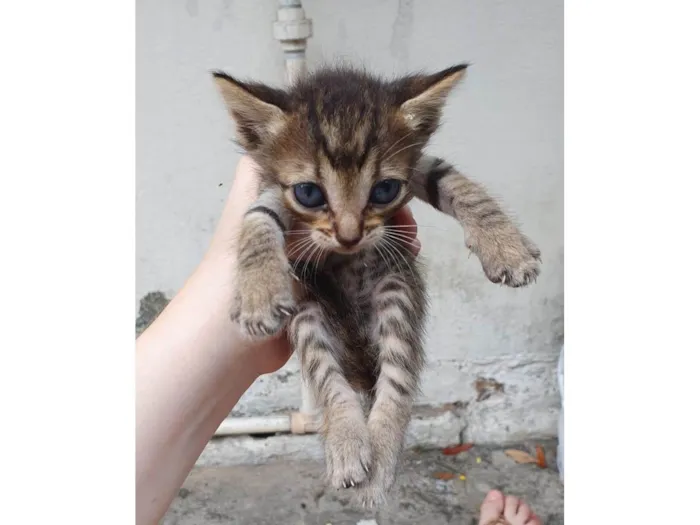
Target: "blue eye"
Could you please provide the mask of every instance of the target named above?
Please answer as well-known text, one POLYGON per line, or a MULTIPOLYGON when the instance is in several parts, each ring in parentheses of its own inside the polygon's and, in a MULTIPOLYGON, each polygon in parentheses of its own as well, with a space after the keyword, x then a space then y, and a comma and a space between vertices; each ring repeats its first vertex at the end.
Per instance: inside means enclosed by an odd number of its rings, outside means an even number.
POLYGON ((394 179, 386 179, 375 184, 370 193, 370 202, 381 205, 385 205, 390 203, 398 196, 401 186, 401 181, 394 179))
POLYGON ((313 183, 300 183, 293 186, 295 199, 303 206, 307 208, 316 208, 324 204, 325 204, 325 198, 319 186, 313 183))

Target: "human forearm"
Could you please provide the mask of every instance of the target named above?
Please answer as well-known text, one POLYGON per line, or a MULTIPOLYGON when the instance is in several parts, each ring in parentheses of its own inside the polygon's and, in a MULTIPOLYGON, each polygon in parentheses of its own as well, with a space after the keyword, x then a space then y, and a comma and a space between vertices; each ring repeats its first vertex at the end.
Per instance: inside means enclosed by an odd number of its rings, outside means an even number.
POLYGON ((136 360, 136 505, 138 524, 156 524, 164 513, 211 436, 245 391, 262 371, 254 348, 242 339, 227 313, 229 309, 226 302, 230 296, 230 268, 224 259, 206 260, 157 320, 137 341, 136 360))

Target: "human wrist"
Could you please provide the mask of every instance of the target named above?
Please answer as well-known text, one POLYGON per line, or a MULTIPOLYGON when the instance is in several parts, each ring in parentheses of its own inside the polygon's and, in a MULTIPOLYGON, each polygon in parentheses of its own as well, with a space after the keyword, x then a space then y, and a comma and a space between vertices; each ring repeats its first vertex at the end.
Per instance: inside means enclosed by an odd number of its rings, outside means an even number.
POLYGON ((228 353, 218 356, 223 359, 222 366, 242 365, 253 375, 253 379, 278 369, 290 357, 285 353, 286 339, 285 334, 262 340, 250 340, 230 317, 231 300, 235 293, 234 289, 236 266, 229 254, 211 250, 203 259, 181 292, 187 303, 188 316, 201 317, 205 311, 211 319, 207 325, 208 335, 205 339, 214 342, 225 342, 229 349, 228 353))

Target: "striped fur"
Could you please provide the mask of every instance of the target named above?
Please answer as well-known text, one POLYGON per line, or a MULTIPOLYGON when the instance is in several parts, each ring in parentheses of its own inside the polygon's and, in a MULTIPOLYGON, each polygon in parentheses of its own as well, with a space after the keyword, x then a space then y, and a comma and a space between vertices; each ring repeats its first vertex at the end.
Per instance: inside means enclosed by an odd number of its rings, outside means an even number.
POLYGON ((273 336, 288 327, 289 340, 301 359, 302 371, 323 412, 322 428, 328 477, 334 487, 355 490, 360 503, 370 507, 383 503, 394 482, 402 445, 424 365, 423 337, 427 300, 421 264, 408 248, 406 232, 390 223, 393 214, 415 196, 454 218, 464 226, 468 247, 479 256, 489 280, 519 287, 533 281, 539 272, 537 248, 520 232, 479 185, 462 176, 446 161, 423 155, 422 150, 437 127, 447 94, 464 74, 465 66, 456 66, 432 75, 413 75, 389 82, 349 69, 324 69, 283 92, 257 83, 243 83, 219 72, 214 75, 236 124, 239 141, 261 167, 262 187, 260 196, 246 214, 237 247, 236 295, 231 315, 248 335, 254 338, 273 336), (388 180, 395 181, 396 196, 386 204, 371 200, 375 188, 388 180), (297 189, 312 184, 319 188, 313 208, 300 202, 297 189), (301 284, 301 294, 293 295, 292 276, 301 284))
POLYGON ((271 187, 261 193, 257 200, 246 212, 237 245, 236 292, 233 302, 231 314, 232 319, 238 322, 246 334, 253 338, 274 335, 284 326, 294 312, 296 307, 292 284, 289 277, 287 256, 284 247, 284 231, 290 226, 291 216, 282 204, 279 188, 271 187))
POLYGON ((539 274, 540 251, 533 242, 520 232, 513 222, 500 208, 494 199, 490 197, 482 186, 461 174, 450 164, 442 159, 424 155, 417 164, 415 174, 411 181, 411 189, 415 196, 431 205, 438 210, 455 218, 464 227, 467 247, 477 255, 481 262, 485 273, 492 282, 505 284, 512 287, 526 286, 535 280, 539 274))

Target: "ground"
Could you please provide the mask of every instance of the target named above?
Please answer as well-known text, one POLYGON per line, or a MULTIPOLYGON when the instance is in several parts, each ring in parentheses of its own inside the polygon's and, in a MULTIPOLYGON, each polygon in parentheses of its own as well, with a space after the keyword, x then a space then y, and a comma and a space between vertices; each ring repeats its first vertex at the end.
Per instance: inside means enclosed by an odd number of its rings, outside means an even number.
MULTIPOLYGON (((324 468, 321 463, 312 461, 277 461, 261 465, 205 468, 197 468, 190 475, 164 520, 162 525, 253 524, 335 525, 442 524, 476 525, 478 506, 488 489, 495 488, 525 499, 542 519, 543 525, 563 525, 563 488, 556 470, 556 441, 539 443, 546 452, 547 468, 517 463, 501 449, 476 446, 455 456, 446 456, 439 450, 406 450, 400 474, 387 507, 377 512, 366 511, 354 506, 349 490, 338 491, 327 486, 323 478, 324 468), (447 480, 437 479, 436 475, 444 477, 455 476, 447 480)), ((535 443, 527 443, 515 448, 535 454, 535 443)))

